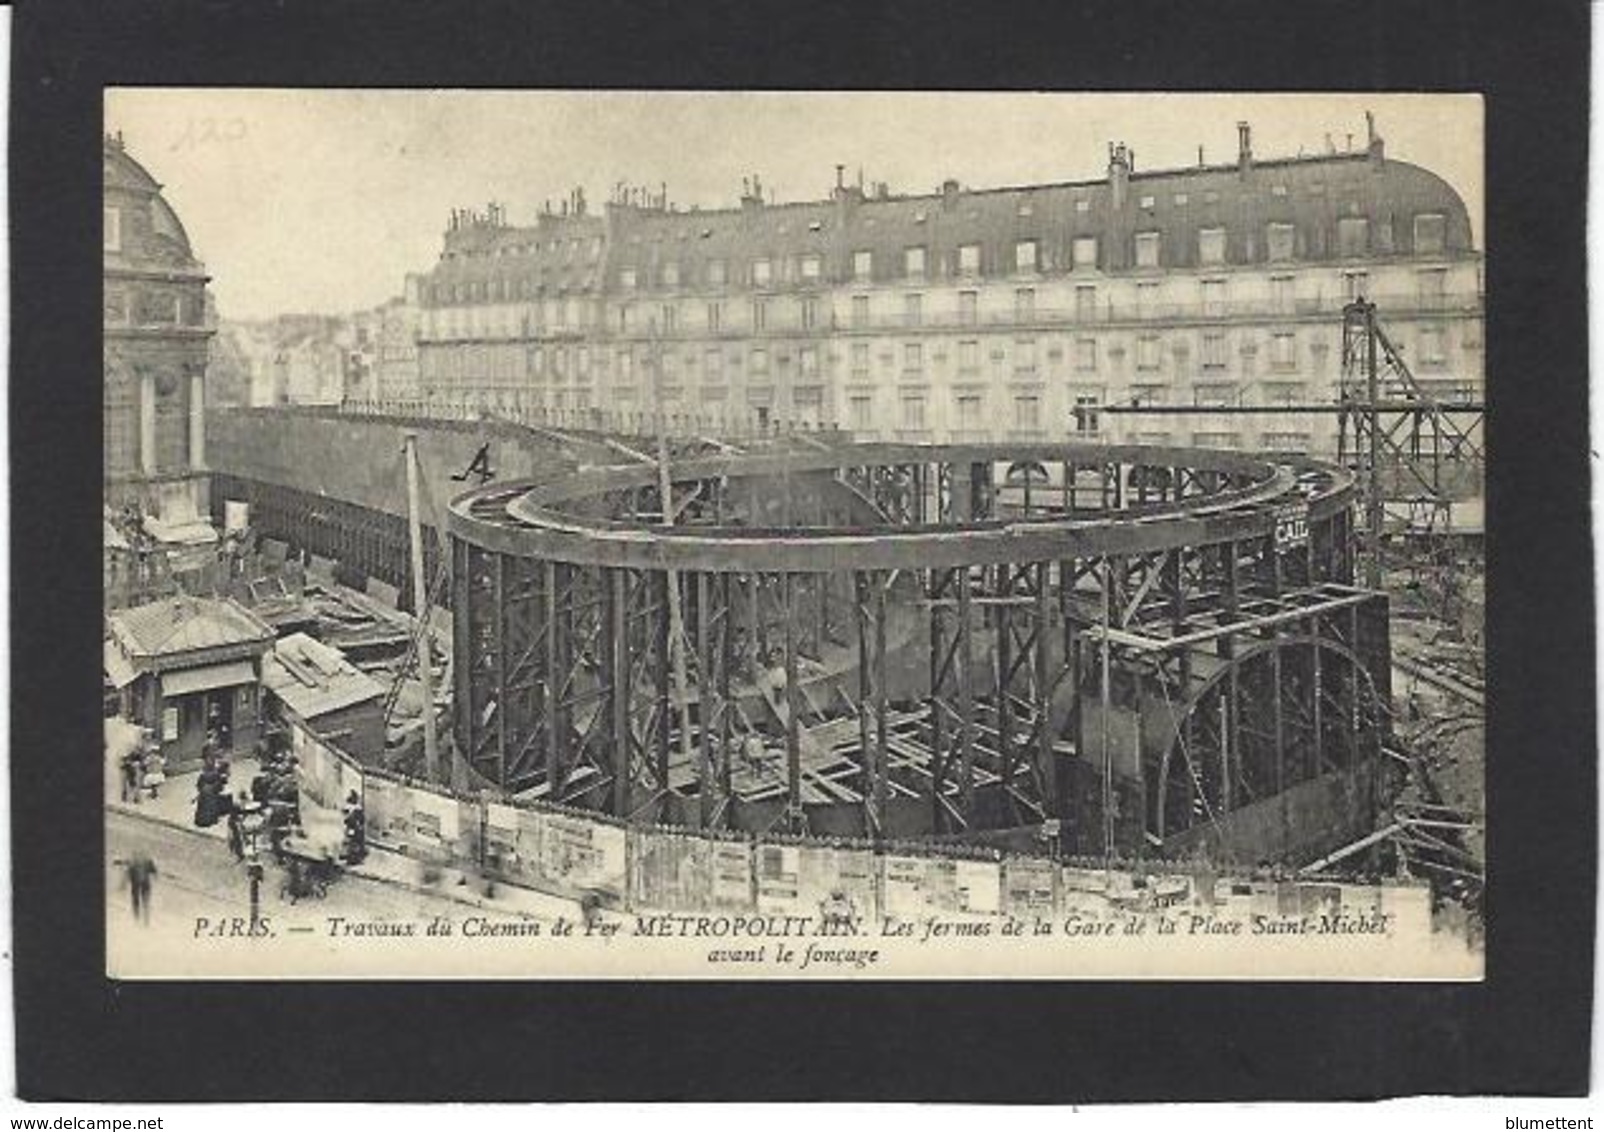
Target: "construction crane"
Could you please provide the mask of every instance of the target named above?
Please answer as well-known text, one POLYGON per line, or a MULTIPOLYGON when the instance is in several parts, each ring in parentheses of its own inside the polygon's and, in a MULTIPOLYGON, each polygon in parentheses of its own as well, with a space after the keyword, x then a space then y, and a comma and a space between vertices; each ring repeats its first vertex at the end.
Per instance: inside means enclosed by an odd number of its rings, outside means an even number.
MULTIPOLYGON (((1361 298, 1344 306, 1342 317, 1342 369, 1337 401, 1270 405, 1198 406, 1194 405, 1108 404, 1077 414, 1217 416, 1337 416, 1338 426, 1337 462, 1355 472, 1366 519, 1358 540, 1368 586, 1380 589, 1388 563, 1387 530, 1389 517, 1408 534, 1424 535, 1432 565, 1453 567, 1444 536, 1451 532, 1452 499, 1456 486, 1452 469, 1479 469, 1485 459, 1480 438, 1485 406, 1477 400, 1445 401, 1435 396, 1415 378, 1401 352, 1381 325, 1375 304, 1361 298)), ((1392 566, 1402 564, 1407 547, 1392 555, 1392 566)), ((1453 589, 1452 577, 1441 579, 1446 588, 1453 589)))

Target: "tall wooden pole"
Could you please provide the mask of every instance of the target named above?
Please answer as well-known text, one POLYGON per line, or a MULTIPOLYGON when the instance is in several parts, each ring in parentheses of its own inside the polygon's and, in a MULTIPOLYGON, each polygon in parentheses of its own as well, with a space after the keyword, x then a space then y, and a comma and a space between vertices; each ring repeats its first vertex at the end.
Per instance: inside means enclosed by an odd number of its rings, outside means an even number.
MULTIPOLYGON (((687 699, 688 677, 684 651, 685 641, 678 570, 668 569, 666 575, 669 651, 672 670, 671 707, 679 722, 680 750, 688 763, 694 757, 687 699)), ((663 509, 662 526, 674 526, 675 517, 665 415, 661 395, 661 347, 654 319, 651 325, 651 380, 654 414, 656 418, 656 453, 660 496, 663 509)), ((704 792, 710 788, 713 767, 704 765, 698 779, 704 792)), ((666 792, 668 785, 666 778, 660 785, 666 792)), ((704 727, 707 722, 704 702, 704 727)))
POLYGON ((418 622, 418 670, 424 704, 423 721, 425 748, 426 776, 430 782, 440 782, 439 756, 435 728, 434 699, 432 685, 432 645, 428 621, 428 595, 421 528, 416 433, 407 432, 404 451, 408 499, 408 517, 413 588, 413 609, 418 622))

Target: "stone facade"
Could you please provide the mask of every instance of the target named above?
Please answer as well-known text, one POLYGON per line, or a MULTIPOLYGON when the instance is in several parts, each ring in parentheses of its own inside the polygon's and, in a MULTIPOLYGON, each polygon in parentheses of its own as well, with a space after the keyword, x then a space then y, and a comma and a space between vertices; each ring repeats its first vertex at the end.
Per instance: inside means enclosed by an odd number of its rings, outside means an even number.
POLYGON ((1371 298, 1423 384, 1444 400, 1480 400, 1483 386, 1482 261, 1459 193, 1429 170, 1389 157, 1374 131, 1361 151, 1258 161, 1245 125, 1235 163, 1139 172, 1132 150, 1110 145, 1106 177, 1090 181, 971 191, 949 181, 933 194, 904 196, 838 179, 828 200, 774 204, 751 177, 736 210, 676 209, 662 193, 621 192, 595 216, 578 190, 558 209, 545 208, 531 227, 512 226, 499 208, 453 213, 438 264, 420 286, 419 371, 425 397, 490 408, 657 410, 715 422, 837 424, 860 437, 917 441, 1048 439, 1072 434, 1146 442, 1331 452, 1336 438, 1335 414, 1130 416, 1113 419, 1092 407, 1130 401, 1199 407, 1333 402, 1341 370, 1341 307, 1357 296, 1371 298))
POLYGON ((106 137, 103 148, 104 196, 103 264, 104 464, 106 505, 118 511, 132 505, 145 514, 176 523, 207 512, 204 439, 205 381, 211 332, 206 308, 206 275, 176 214, 161 195, 161 185, 125 151, 120 138, 106 137))

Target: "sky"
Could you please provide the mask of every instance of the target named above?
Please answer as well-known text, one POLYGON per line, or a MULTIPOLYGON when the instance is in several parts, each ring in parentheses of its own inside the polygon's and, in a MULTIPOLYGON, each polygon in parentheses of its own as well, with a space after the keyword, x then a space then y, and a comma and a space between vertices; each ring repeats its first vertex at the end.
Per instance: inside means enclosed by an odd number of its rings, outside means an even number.
POLYGON ((1253 153, 1261 158, 1323 152, 1328 134, 1338 149, 1365 144, 1365 109, 1373 110, 1389 156, 1416 162, 1444 176, 1465 198, 1478 248, 1484 231, 1482 101, 1475 95, 1400 95, 594 92, 124 88, 106 92, 106 124, 160 183, 209 271, 222 318, 255 319, 286 313, 342 313, 378 305, 401 293, 406 274, 434 266, 450 209, 501 203, 512 225, 531 223, 542 201, 560 202, 576 184, 598 211, 617 182, 667 188, 671 202, 708 208, 733 207, 745 176, 756 173, 777 200, 821 199, 833 185, 837 163, 902 193, 931 192, 949 177, 976 188, 1102 177, 1110 141, 1134 148, 1138 170, 1192 165, 1201 146, 1209 163, 1235 160, 1238 120, 1251 123, 1253 153))

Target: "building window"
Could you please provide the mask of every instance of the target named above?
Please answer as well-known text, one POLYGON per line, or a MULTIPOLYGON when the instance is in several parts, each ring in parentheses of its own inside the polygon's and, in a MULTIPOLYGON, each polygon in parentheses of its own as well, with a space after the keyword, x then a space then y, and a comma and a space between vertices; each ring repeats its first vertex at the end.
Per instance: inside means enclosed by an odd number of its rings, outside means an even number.
POLYGON ((1198 384, 1194 390, 1194 402, 1198 407, 1229 407, 1235 404, 1237 400, 1235 384, 1227 382, 1198 384))
POLYGON ((1074 398, 1074 414, 1075 432, 1079 435, 1094 435, 1100 432, 1100 411, 1101 397, 1093 393, 1077 393, 1074 398))
POLYGON ((978 293, 974 291, 961 291, 958 296, 958 317, 961 325, 974 325, 978 317, 978 293))
POLYGON ((904 273, 907 278, 914 279, 924 279, 926 272, 926 250, 922 245, 905 248, 904 263, 904 273))
POLYGON ((749 373, 755 377, 768 375, 769 370, 769 359, 767 349, 760 347, 751 349, 749 361, 749 373))
POLYGON ((1348 271, 1343 273, 1345 302, 1354 302, 1365 298, 1368 292, 1368 273, 1364 271, 1348 271))
POLYGON ((1080 198, 1075 200, 1075 212, 1083 214, 1089 212, 1090 206, 1090 201, 1085 198, 1080 198))
POLYGON ((1218 317, 1226 314, 1226 302, 1225 298, 1226 284, 1224 279, 1202 280, 1201 287, 1203 314, 1210 317, 1218 317))
POLYGON ((851 309, 852 325, 856 327, 867 327, 870 322, 870 297, 866 295, 853 295, 851 301, 851 309))
POLYGON ((1135 384, 1131 388, 1134 403, 1140 405, 1162 405, 1167 404, 1168 386, 1164 384, 1135 384))
POLYGON ((722 320, 722 302, 708 302, 706 306, 706 323, 708 331, 716 333, 720 331, 722 320))
POLYGON ((1174 206, 1182 207, 1186 206, 1189 202, 1189 197, 1187 193, 1181 192, 1174 194, 1173 199, 1174 206))
POLYGON ((1217 449, 1231 449, 1239 446, 1239 438, 1236 432, 1198 432, 1193 434, 1193 443, 1195 447, 1217 449))
POLYGON ((971 436, 984 428, 983 411, 983 404, 981 396, 977 394, 963 394, 956 398, 958 428, 964 433, 971 436))
POLYGON ((637 284, 637 272, 635 268, 631 267, 624 267, 620 273, 620 285, 623 289, 632 290, 636 288, 637 284))
POLYGON ((961 340, 958 345, 958 362, 959 372, 966 375, 977 373, 979 369, 979 342, 975 340, 961 340))
POLYGON ((1075 287, 1075 316, 1077 321, 1088 322, 1095 320, 1097 311, 1097 299, 1095 286, 1083 285, 1075 287))
POLYGON ((1153 371, 1158 369, 1160 364, 1160 338, 1155 335, 1146 335, 1139 338, 1137 342, 1137 369, 1145 371, 1153 371))
POLYGON ((799 349, 799 367, 801 376, 805 378, 816 378, 819 372, 817 348, 810 346, 804 346, 799 349))
POLYGON ((1201 363, 1204 369, 1220 369, 1225 367, 1227 363, 1227 337, 1223 334, 1204 334, 1202 341, 1202 352, 1201 363))
POLYGON ((1076 369, 1081 372, 1093 372, 1097 367, 1097 343, 1095 339, 1084 338, 1076 340, 1076 369))
POLYGON ((724 285, 727 280, 727 270, 726 261, 722 259, 713 259, 707 263, 707 277, 710 285, 724 285))
POLYGON ((961 275, 969 276, 978 274, 980 270, 981 248, 979 244, 966 244, 960 246, 958 250, 958 268, 961 275))
POLYGON ((662 269, 662 284, 667 287, 677 287, 680 281, 679 264, 671 262, 664 265, 662 269))
POLYGON ((906 395, 901 398, 901 427, 908 430, 922 430, 926 427, 925 406, 925 398, 921 395, 906 395))
POLYGON ((858 250, 853 253, 852 265, 853 263, 852 278, 856 281, 869 281, 872 277, 872 252, 868 250, 858 250))
POLYGON ((1019 339, 1014 342, 1014 369, 1016 373, 1025 374, 1034 373, 1037 367, 1036 346, 1035 339, 1019 339))
POLYGON ((869 344, 864 342, 853 342, 850 348, 850 358, 852 373, 855 378, 866 378, 869 374, 869 344))
POLYGON ((1440 365, 1446 360, 1443 329, 1439 327, 1423 327, 1420 333, 1420 360, 1424 365, 1440 365))
POLYGON ((1429 309, 1439 309, 1443 304, 1446 294, 1446 283, 1447 273, 1446 269, 1426 269, 1418 272, 1417 277, 1418 292, 1422 307, 1429 309))
POLYGON ((1226 253, 1226 230, 1222 227, 1200 228, 1198 233, 1199 247, 1199 263, 1205 265, 1216 265, 1225 263, 1226 253))
POLYGON ((905 373, 916 374, 923 368, 922 343, 912 342, 904 344, 903 367, 905 373))
POLYGON ((856 430, 869 430, 873 428, 873 404, 872 397, 868 395, 855 395, 849 398, 849 417, 850 427, 856 430))
POLYGON ((677 330, 677 320, 678 308, 671 304, 664 304, 661 309, 662 327, 665 334, 674 334, 677 330))
POLYGON ((1267 227, 1266 238, 1267 258, 1272 261, 1285 261, 1293 258, 1295 250, 1295 229, 1292 224, 1282 223, 1270 223, 1267 227))
POLYGON ((904 323, 908 326, 919 326, 922 322, 922 294, 912 293, 904 295, 904 323))
POLYGON ((121 250, 121 210, 114 207, 104 207, 103 250, 116 252, 121 250))
POLYGON ((1369 254, 1369 228, 1368 219, 1363 217, 1346 217, 1338 220, 1338 254, 1342 257, 1357 257, 1369 254))
POLYGON ((618 308, 619 322, 619 329, 621 333, 629 333, 632 329, 634 310, 630 304, 623 304, 618 308))
POLYGON ((1093 236, 1083 236, 1074 238, 1072 246, 1072 266, 1076 269, 1095 269, 1097 265, 1097 238, 1093 236))
POLYGON ((1295 300, 1294 295, 1294 278, 1290 276, 1272 276, 1270 280, 1271 303, 1274 313, 1293 313, 1295 300))
POLYGON ((1035 430, 1039 428, 1041 423, 1040 412, 1040 398, 1032 395, 1022 395, 1014 397, 1014 423, 1016 428, 1023 430, 1035 430))
POLYGON ((1161 237, 1159 232, 1142 232, 1135 235, 1135 263, 1138 268, 1151 268, 1158 267, 1160 262, 1160 249, 1161 237))
POLYGON ((816 327, 818 322, 818 301, 816 297, 808 296, 802 298, 800 306, 801 324, 804 329, 812 329, 816 327))
POLYGON ((632 380, 634 375, 634 357, 632 348, 626 347, 619 350, 617 356, 617 379, 621 382, 627 382, 632 380))
POLYGON ((1031 288, 1021 288, 1015 290, 1015 321, 1020 323, 1033 321, 1035 317, 1035 290, 1031 288))
POLYGON ((752 268, 752 281, 755 286, 768 286, 772 281, 772 262, 767 258, 760 258, 753 261, 752 268))
POLYGON ((1038 242, 1032 239, 1015 242, 1015 270, 1022 272, 1035 272, 1038 267, 1038 242))
POLYGON ((1413 226, 1413 246, 1415 253, 1421 255, 1440 254, 1445 250, 1446 234, 1446 220, 1444 214, 1421 214, 1414 217, 1413 226))
POLYGON ((1136 314, 1138 319, 1150 319, 1157 316, 1157 298, 1159 286, 1156 282, 1138 283, 1136 290, 1136 314))
POLYGON ((811 282, 819 280, 821 273, 821 257, 816 254, 809 254, 801 257, 800 264, 800 275, 802 280, 811 282))
POLYGON ((756 331, 762 331, 766 329, 767 301, 761 299, 752 301, 752 328, 756 331))
POLYGON ((1293 332, 1274 333, 1271 338, 1271 353, 1270 362, 1272 369, 1285 372, 1295 370, 1297 363, 1296 337, 1293 332))

